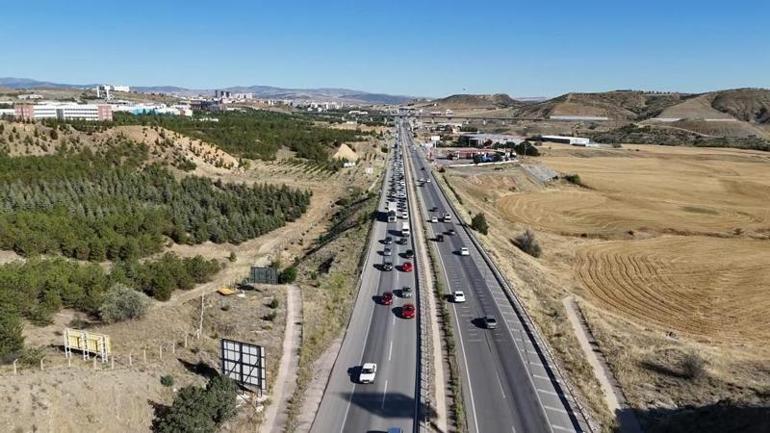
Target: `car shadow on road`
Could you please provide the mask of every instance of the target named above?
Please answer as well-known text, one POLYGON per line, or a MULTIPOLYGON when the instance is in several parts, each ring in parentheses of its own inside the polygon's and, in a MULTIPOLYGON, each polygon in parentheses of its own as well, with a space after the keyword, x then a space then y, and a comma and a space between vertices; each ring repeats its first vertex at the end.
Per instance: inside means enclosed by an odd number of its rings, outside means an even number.
POLYGON ((405 394, 397 392, 356 392, 354 393, 342 393, 341 396, 344 400, 348 400, 354 405, 372 414, 386 418, 411 418, 417 420, 422 419, 433 420, 436 416, 435 410, 432 406, 417 402, 414 398, 405 394))

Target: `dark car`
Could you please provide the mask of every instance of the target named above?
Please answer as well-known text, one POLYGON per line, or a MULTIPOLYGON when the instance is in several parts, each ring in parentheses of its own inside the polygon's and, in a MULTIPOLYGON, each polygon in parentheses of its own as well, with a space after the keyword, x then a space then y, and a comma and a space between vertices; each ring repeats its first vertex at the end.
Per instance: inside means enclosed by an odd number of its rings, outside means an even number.
POLYGON ((382 265, 382 270, 385 271, 392 271, 393 269, 393 263, 389 261, 385 261, 382 265))
POLYGON ((412 288, 408 286, 404 286, 401 290, 400 292, 400 296, 403 298, 410 298, 413 296, 413 292, 412 288))
POLYGON ((410 249, 408 249, 403 253, 403 257, 406 258, 410 259, 414 257, 414 251, 410 249))
POLYGON ((483 323, 485 328, 490 329, 495 329, 497 325, 497 322, 495 317, 490 315, 488 315, 483 318, 483 323))
POLYGON ((408 243, 408 239, 405 237, 400 237, 396 242, 397 244, 402 245, 406 245, 408 243))
POLYGON ((450 229, 445 233, 450 236, 454 236, 456 233, 457 232, 453 229, 450 229))
POLYGON ((393 240, 392 237, 388 236, 383 241, 383 242, 385 245, 389 245, 392 244, 393 240))
POLYGON ((437 234, 435 240, 438 242, 443 242, 444 240, 444 235, 442 234, 437 234))
POLYGON ((393 293, 391 292, 384 292, 381 297, 380 300, 382 305, 392 305, 393 301, 393 293))

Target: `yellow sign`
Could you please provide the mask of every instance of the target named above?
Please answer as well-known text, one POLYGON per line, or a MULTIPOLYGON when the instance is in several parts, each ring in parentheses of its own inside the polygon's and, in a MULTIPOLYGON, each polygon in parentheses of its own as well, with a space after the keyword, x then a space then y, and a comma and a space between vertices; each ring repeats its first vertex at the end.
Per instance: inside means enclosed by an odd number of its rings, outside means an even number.
POLYGON ((65 350, 68 351, 71 349, 79 350, 82 352, 88 352, 104 356, 111 353, 110 339, 108 335, 94 333, 82 330, 65 328, 64 332, 65 344, 65 350))

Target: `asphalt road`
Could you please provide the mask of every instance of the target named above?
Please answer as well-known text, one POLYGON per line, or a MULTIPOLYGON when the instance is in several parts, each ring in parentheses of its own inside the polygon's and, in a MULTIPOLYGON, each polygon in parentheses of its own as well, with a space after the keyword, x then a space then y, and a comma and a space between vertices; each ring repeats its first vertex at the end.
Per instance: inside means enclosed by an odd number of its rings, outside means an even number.
MULTIPOLYGON (((373 234, 362 274, 361 285, 345 336, 311 429, 311 433, 358 433, 386 431, 389 427, 401 427, 405 433, 413 432, 418 409, 416 377, 418 352, 416 319, 404 319, 400 317, 400 306, 406 303, 414 303, 419 307, 414 272, 402 272, 400 265, 407 260, 401 256, 406 249, 414 249, 409 236, 407 245, 397 245, 394 240, 399 240, 401 223, 408 220, 399 218, 397 222, 388 223, 385 213, 389 183, 393 170, 389 162, 386 174, 387 179, 378 204, 379 216, 373 227, 373 234), (358 384, 357 380, 361 365, 369 362, 377 363, 378 369, 375 382, 371 384, 358 384), (387 306, 379 304, 379 296, 386 291, 395 292, 393 305, 387 306), (392 236, 392 257, 385 257, 381 254, 385 246, 381 241, 387 236, 392 236), (410 300, 399 297, 402 286, 412 287, 414 294, 410 300), (386 259, 391 260, 395 266, 392 271, 383 271, 380 266, 386 259)), ((394 156, 394 152, 390 152, 390 161, 394 156)))
POLYGON ((428 221, 432 215, 440 218, 446 212, 452 213, 452 222, 428 223, 428 242, 435 242, 450 293, 461 289, 468 299, 463 303, 451 303, 451 310, 459 342, 457 349, 463 377, 463 390, 469 430, 473 433, 553 433, 581 431, 561 389, 553 385, 553 376, 536 351, 499 283, 468 237, 436 183, 424 154, 415 148, 409 135, 406 155, 411 159, 415 179, 431 177, 432 181, 417 187, 422 216, 428 221), (498 324, 496 329, 485 329, 480 319, 487 315, 495 316, 498 324), (470 256, 459 256, 460 247, 469 247, 470 256), (444 232, 444 242, 436 242, 435 235, 444 232), (445 234, 450 229, 455 229, 456 235, 445 234))

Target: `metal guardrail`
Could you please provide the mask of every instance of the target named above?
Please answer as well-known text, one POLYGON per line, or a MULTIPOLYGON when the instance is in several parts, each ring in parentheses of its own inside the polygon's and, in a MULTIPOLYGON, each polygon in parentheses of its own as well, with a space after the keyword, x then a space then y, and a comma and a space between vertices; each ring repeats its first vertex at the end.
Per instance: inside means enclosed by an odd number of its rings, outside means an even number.
MULTIPOLYGON (((599 430, 585 409, 576 399, 574 388, 567 380, 549 346, 539 334, 537 328, 512 287, 496 266, 470 228, 466 224, 463 218, 461 225, 487 265, 492 271, 495 278, 504 290, 505 294, 518 316, 539 356, 545 361, 544 366, 555 376, 559 377, 555 380, 551 379, 554 388, 561 389, 571 407, 573 414, 575 414, 581 429, 588 432, 595 432, 599 430), (582 418, 582 422, 577 416, 578 415, 582 418)), ((458 218, 463 215, 456 207, 440 182, 435 182, 458 218)), ((436 177, 431 170, 431 176, 436 177)))
POLYGON ((417 337, 418 341, 418 348, 420 352, 418 359, 417 378, 416 382, 420 388, 416 391, 417 401, 418 421, 414 427, 415 433, 432 433, 429 414, 425 413, 424 408, 431 406, 432 376, 432 346, 429 323, 431 319, 426 308, 422 304, 423 299, 429 295, 424 292, 428 286, 425 281, 425 277, 422 271, 423 264, 418 262, 417 245, 416 240, 417 232, 415 222, 415 210, 411 205, 415 198, 415 189, 411 173, 407 168, 407 150, 404 145, 401 150, 405 176, 409 180, 408 184, 411 188, 408 202, 410 227, 412 227, 411 244, 415 253, 414 266, 417 303, 419 313, 417 318, 419 330, 417 337))

